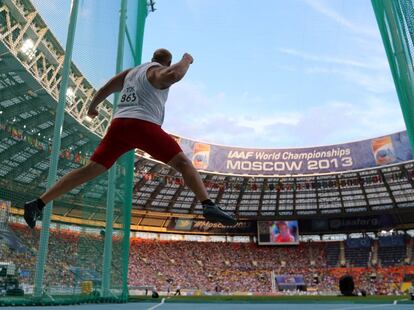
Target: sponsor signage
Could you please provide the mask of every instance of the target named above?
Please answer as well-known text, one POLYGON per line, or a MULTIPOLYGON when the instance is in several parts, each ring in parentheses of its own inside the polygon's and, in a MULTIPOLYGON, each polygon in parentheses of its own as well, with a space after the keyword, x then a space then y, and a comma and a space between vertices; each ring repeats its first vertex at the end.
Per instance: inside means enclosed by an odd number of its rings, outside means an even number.
MULTIPOLYGON (((374 216, 361 216, 342 218, 326 218, 304 219, 297 221, 287 221, 290 234, 294 235, 294 241, 289 244, 297 243, 299 239, 299 232, 298 227, 300 226, 301 233, 305 234, 322 233, 333 233, 359 231, 377 231, 381 229, 390 229, 394 227, 397 222, 392 215, 388 214, 374 216)), ((276 223, 285 221, 278 220, 268 221, 258 221, 252 220, 248 221, 240 221, 234 226, 225 226, 218 223, 213 223, 201 220, 189 219, 172 218, 169 222, 167 230, 170 232, 193 232, 191 233, 203 232, 213 234, 227 234, 250 235, 254 235, 258 234, 258 242, 262 244, 270 244, 273 239, 277 241, 278 229, 276 223), (272 240, 272 232, 274 235, 272 240)), ((275 242, 271 244, 282 244, 288 242, 275 242)))
POLYGON ((345 231, 362 230, 364 231, 369 230, 373 230, 384 229, 392 227, 395 223, 394 218, 390 215, 384 215, 377 216, 366 216, 347 218, 316 219, 310 220, 304 220, 300 222, 308 231, 319 232, 332 232, 345 231))
POLYGON ((256 221, 240 221, 234 226, 225 226, 219 223, 213 223, 206 221, 200 220, 186 219, 172 218, 168 225, 168 230, 172 231, 205 232, 219 234, 226 234, 230 233, 239 234, 253 234, 256 230, 256 221))

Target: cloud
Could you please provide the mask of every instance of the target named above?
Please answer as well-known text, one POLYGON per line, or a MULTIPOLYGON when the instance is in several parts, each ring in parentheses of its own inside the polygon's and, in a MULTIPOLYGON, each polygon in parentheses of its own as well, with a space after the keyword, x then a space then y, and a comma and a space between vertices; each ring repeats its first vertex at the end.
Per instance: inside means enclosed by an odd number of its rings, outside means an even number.
POLYGON ((319 0, 304 0, 305 3, 319 13, 352 32, 366 36, 371 37, 379 37, 378 29, 371 28, 366 25, 360 25, 356 24, 340 14, 332 8, 328 6, 323 2, 319 0))
POLYGON ((251 147, 273 148, 284 147, 299 147, 341 143, 366 138, 371 138, 405 129, 399 104, 390 99, 384 99, 384 95, 368 94, 351 102, 332 100, 318 105, 314 105, 298 110, 285 110, 268 113, 260 109, 260 105, 252 105, 250 110, 243 109, 233 113, 225 112, 232 109, 236 111, 239 105, 237 100, 250 100, 248 94, 232 95, 222 93, 214 94, 208 94, 206 89, 202 84, 185 81, 173 87, 167 107, 165 129, 170 132, 183 136, 206 142, 228 145, 251 147))
POLYGON ((374 58, 367 62, 368 61, 357 60, 349 58, 343 58, 335 56, 325 55, 316 55, 304 52, 296 49, 290 48, 279 48, 278 51, 284 54, 298 57, 305 60, 324 63, 356 67, 359 68, 371 69, 375 69, 382 68, 388 64, 382 58, 374 58))
POLYGON ((308 74, 328 74, 335 75, 339 76, 347 81, 347 82, 355 84, 362 87, 365 91, 374 93, 383 94, 393 92, 395 92, 395 87, 391 77, 390 73, 383 70, 379 70, 372 72, 357 70, 350 68, 333 68, 321 66, 306 66, 303 71, 308 74))
POLYGON ((291 48, 279 48, 278 51, 284 54, 305 60, 305 64, 301 70, 307 74, 327 74, 339 76, 348 82, 353 83, 363 88, 366 92, 382 93, 395 92, 395 89, 386 58, 380 57, 379 53, 371 53, 369 59, 365 54, 347 58, 328 55, 317 55, 291 48))
POLYGON ((287 140, 280 139, 283 144, 272 145, 275 147, 285 146, 294 147, 299 147, 336 144, 371 138, 403 130, 405 126, 403 120, 398 102, 387 101, 380 96, 367 96, 354 102, 338 101, 332 101, 316 106, 312 106, 303 111, 299 120, 296 124, 289 126, 271 125, 266 128, 264 135, 267 137, 277 134, 286 134, 287 140))
MULTIPOLYGON (((187 137, 191 137, 208 142, 214 143, 234 145, 248 145, 253 146, 259 137, 263 136, 267 126, 278 124, 282 126, 287 126, 296 124, 299 119, 299 115, 294 112, 284 112, 276 111, 269 113, 260 107, 265 99, 258 96, 252 96, 246 92, 239 94, 228 94, 220 93, 209 95, 205 86, 200 83, 193 83, 185 81, 172 87, 166 109, 165 130, 187 137)), ((265 140, 260 143, 264 144, 265 140)))

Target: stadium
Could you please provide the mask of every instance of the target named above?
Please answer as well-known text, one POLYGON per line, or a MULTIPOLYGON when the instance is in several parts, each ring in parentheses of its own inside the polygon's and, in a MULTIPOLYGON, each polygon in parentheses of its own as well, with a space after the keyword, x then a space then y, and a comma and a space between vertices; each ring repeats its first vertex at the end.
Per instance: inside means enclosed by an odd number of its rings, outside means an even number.
MULTIPOLYGON (((126 153, 108 173, 74 189, 47 206, 35 229, 30 229, 23 218, 25 202, 37 197, 58 178, 86 164, 106 132, 113 114, 113 103, 106 99, 99 107, 99 115, 93 119, 87 117, 87 109, 97 90, 71 58, 79 0, 72 0, 67 46, 63 48, 31 0, 0 0, 0 7, 0 266, 0 305, 5 306, 66 306, 76 308, 75 304, 88 303, 87 307, 99 309, 98 303, 124 303, 138 309, 203 309, 209 307, 220 309, 264 309, 278 306, 282 309, 304 309, 316 305, 321 309, 357 309, 364 308, 403 309, 413 306, 409 291, 414 284, 414 173, 412 111, 413 99, 413 4, 411 0, 372 1, 408 131, 393 132, 379 137, 323 146, 291 148, 251 148, 210 143, 175 134, 171 135, 198 171, 212 201, 237 218, 236 226, 226 226, 203 218, 203 207, 176 170, 139 149, 126 153)), ((142 40, 145 18, 155 10, 153 1, 116 1, 119 24, 117 71, 141 64, 142 40), (137 18, 125 19, 127 13, 137 18)))

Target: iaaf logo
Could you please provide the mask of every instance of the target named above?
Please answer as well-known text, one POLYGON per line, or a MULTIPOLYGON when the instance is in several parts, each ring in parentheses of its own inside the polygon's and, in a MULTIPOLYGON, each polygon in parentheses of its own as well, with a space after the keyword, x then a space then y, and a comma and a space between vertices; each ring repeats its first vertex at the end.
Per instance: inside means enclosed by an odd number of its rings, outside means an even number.
POLYGON ((230 151, 228 155, 228 158, 246 159, 248 159, 254 157, 254 152, 250 151, 249 152, 241 151, 230 151))
POLYGON ((230 159, 248 159, 253 158, 263 160, 276 160, 280 159, 280 153, 273 152, 271 153, 263 152, 243 151, 229 151, 228 156, 226 156, 230 159))

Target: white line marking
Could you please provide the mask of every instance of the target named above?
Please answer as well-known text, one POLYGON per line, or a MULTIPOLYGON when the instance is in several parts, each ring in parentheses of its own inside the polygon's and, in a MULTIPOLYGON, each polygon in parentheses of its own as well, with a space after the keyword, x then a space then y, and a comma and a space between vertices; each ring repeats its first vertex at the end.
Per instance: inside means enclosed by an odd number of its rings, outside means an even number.
POLYGON ((364 306, 356 305, 351 307, 341 308, 332 308, 332 310, 355 310, 364 309, 373 308, 384 307, 388 307, 392 304, 377 304, 375 305, 364 306))
POLYGON ((398 302, 403 301, 408 301, 408 299, 402 299, 398 300, 394 300, 393 304, 396 305, 398 302))
POLYGON ((154 306, 147 309, 148 310, 152 310, 157 308, 163 305, 165 301, 165 298, 163 298, 161 302, 161 303, 158 304, 154 306))

